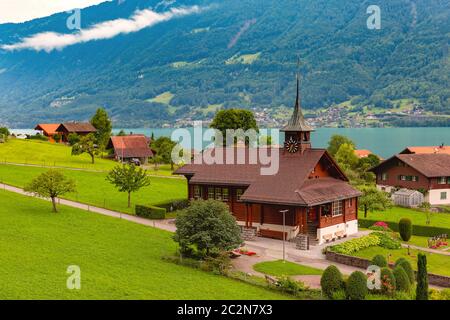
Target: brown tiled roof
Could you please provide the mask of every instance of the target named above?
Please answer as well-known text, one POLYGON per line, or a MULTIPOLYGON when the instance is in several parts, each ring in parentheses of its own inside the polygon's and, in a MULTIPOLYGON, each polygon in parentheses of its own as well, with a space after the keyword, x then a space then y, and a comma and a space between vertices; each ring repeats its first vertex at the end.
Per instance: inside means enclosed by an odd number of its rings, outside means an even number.
POLYGON ((38 124, 34 129, 34 130, 43 131, 47 134, 50 135, 56 134, 56 131, 60 124, 38 124))
POLYGON ((91 123, 87 122, 71 122, 67 123, 62 123, 57 129, 58 132, 62 132, 64 127, 69 133, 92 133, 97 131, 96 129, 91 123))
POLYGON ((326 151, 322 149, 308 149, 303 153, 288 154, 281 149, 270 149, 270 152, 279 152, 279 171, 274 175, 260 175, 261 164, 255 164, 243 164, 217 164, 213 165, 189 164, 179 169, 174 173, 193 176, 189 182, 199 184, 234 185, 249 186, 240 199, 250 202, 273 203, 299 205, 310 205, 324 201, 328 202, 343 198, 358 196, 359 192, 352 188, 348 183, 344 175, 337 169, 340 174, 340 178, 327 178, 307 179, 318 162, 323 158, 327 159, 330 166, 336 165, 326 151))
POLYGON ((150 139, 143 135, 130 135, 126 136, 112 136, 108 145, 108 148, 114 148, 115 155, 120 157, 129 158, 137 158, 152 157, 153 153, 149 146, 150 139))

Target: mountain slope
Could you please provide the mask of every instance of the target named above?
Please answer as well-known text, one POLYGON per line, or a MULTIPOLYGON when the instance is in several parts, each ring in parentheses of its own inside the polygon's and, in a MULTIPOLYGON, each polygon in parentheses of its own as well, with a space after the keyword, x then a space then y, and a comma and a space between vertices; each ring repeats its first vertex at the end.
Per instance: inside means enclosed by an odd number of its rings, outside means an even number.
MULTIPOLYGON (((366 25, 368 2, 345 0, 225 0, 177 1, 167 6, 159 5, 156 11, 165 12, 171 8, 196 5, 204 9, 199 13, 170 20, 139 31, 105 40, 87 42, 51 52, 27 50, 11 51, 0 50, 0 121, 11 125, 28 127, 36 122, 61 121, 65 119, 86 119, 97 106, 104 106, 109 110, 117 124, 132 126, 158 125, 162 122, 185 117, 199 118, 208 117, 217 106, 272 107, 291 105, 293 97, 293 78, 297 57, 301 56, 303 80, 303 105, 309 108, 317 108, 353 99, 359 103, 388 107, 389 101, 404 98, 417 98, 430 112, 450 114, 450 92, 449 88, 450 60, 448 52, 450 10, 448 1, 440 0, 415 1, 405 0, 378 0, 381 11, 381 30, 369 30, 366 25)), ((121 3, 105 3, 82 10, 82 27, 86 28, 100 22, 120 18, 129 18, 137 10, 157 6, 158 0, 128 0, 121 3)), ((16 43, 21 39, 43 31, 67 33, 66 22, 68 15, 64 13, 18 25, 0 25, 0 45, 16 43)))

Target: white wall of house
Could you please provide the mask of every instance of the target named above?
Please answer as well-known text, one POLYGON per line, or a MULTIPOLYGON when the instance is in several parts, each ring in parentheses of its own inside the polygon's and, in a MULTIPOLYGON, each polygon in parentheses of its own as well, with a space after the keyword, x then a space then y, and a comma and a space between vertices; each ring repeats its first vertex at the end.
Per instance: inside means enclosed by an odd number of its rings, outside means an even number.
POLYGON ((327 227, 318 229, 317 232, 319 243, 320 244, 322 244, 326 242, 325 238, 331 236, 331 238, 337 238, 336 232, 337 233, 338 233, 342 231, 348 236, 354 234, 358 232, 358 221, 356 220, 351 220, 353 221, 348 221, 345 223, 343 223, 327 227))
POLYGON ((450 189, 431 189, 427 194, 424 201, 428 201, 431 205, 449 205, 450 203, 450 189), (446 199, 441 199, 441 193, 446 193, 446 199))
POLYGON ((386 185, 382 185, 378 184, 377 187, 378 190, 383 191, 388 193, 392 193, 390 192, 392 191, 394 187, 386 185))

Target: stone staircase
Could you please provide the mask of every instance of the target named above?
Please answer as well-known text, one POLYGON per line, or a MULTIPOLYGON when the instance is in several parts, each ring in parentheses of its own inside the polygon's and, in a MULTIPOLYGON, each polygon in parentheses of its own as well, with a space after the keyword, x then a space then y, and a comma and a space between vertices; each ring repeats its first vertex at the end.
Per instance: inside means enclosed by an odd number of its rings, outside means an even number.
POLYGON ((296 248, 300 250, 309 250, 309 236, 305 234, 301 234, 299 233, 294 239, 295 245, 296 243, 296 248))
POLYGON ((241 238, 245 241, 251 241, 255 240, 255 239, 257 235, 257 229, 255 228, 250 228, 242 227, 241 230, 241 238))
POLYGON ((317 238, 317 227, 315 226, 309 226, 308 231, 308 233, 310 245, 318 245, 319 242, 317 238))

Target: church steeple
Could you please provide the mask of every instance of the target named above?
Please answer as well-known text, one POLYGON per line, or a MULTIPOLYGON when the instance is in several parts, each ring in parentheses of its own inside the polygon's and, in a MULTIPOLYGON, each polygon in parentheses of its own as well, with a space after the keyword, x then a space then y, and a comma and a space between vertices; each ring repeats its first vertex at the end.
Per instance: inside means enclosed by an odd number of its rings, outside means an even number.
POLYGON ((287 125, 283 127, 281 131, 285 131, 285 145, 290 144, 290 145, 295 141, 298 145, 298 149, 302 152, 307 149, 311 148, 310 137, 310 132, 315 130, 306 122, 303 114, 301 109, 300 88, 300 80, 299 67, 300 61, 298 61, 297 71, 296 76, 296 99, 293 113, 287 125))

